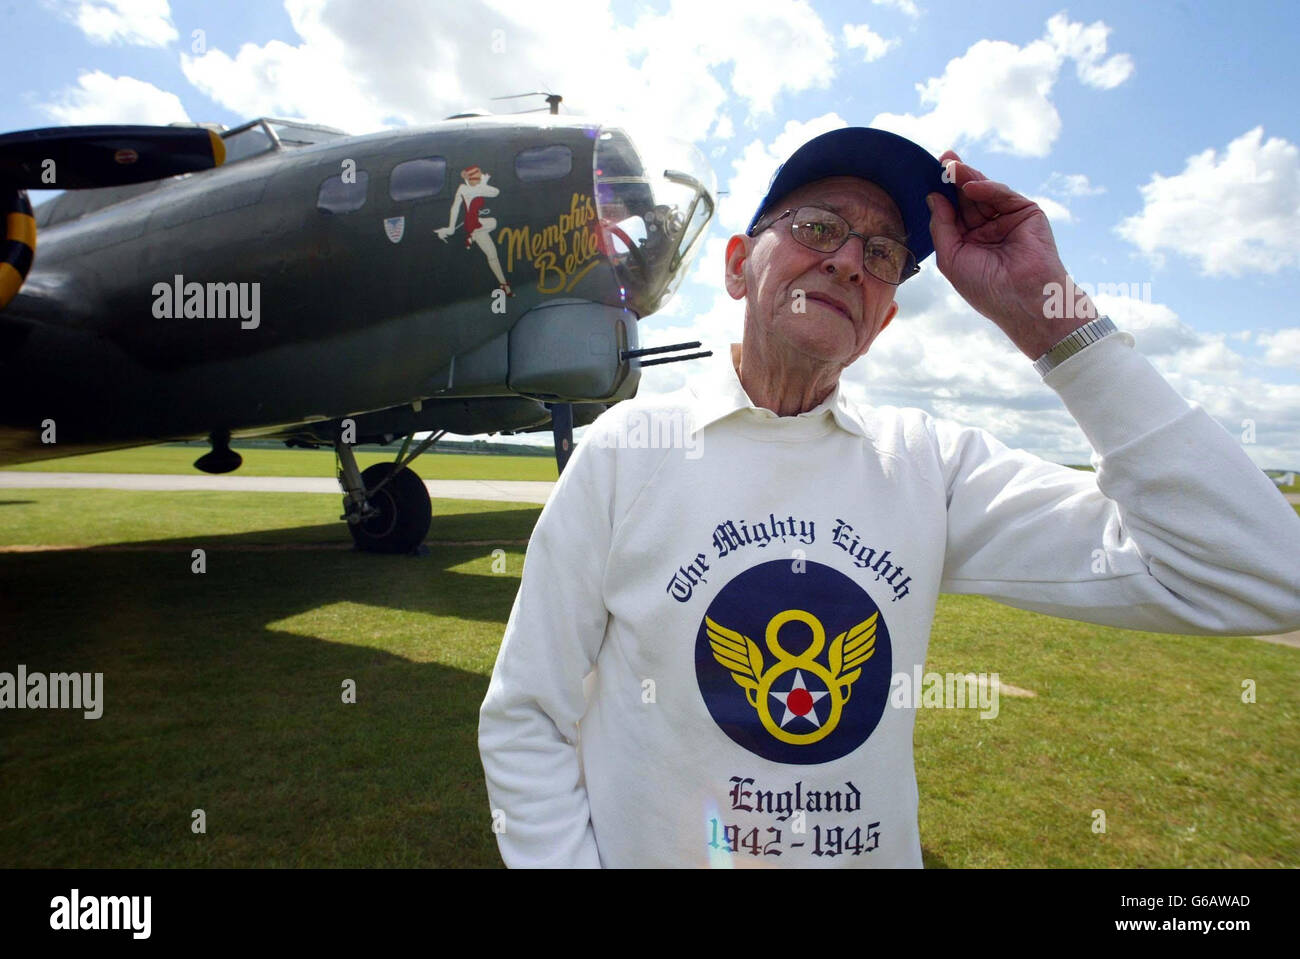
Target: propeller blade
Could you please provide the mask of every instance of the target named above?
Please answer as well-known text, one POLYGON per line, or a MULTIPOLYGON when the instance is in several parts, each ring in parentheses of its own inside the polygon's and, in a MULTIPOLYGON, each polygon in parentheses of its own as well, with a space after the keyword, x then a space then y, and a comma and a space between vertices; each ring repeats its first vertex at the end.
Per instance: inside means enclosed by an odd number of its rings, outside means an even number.
POLYGON ((86 189, 134 184, 214 168, 225 161, 225 146, 219 135, 206 129, 127 125, 49 127, 0 135, 0 184, 21 189, 86 189))
POLYGON ((550 404, 555 452, 558 470, 561 475, 572 452, 573 412, 572 404, 564 403, 550 404))

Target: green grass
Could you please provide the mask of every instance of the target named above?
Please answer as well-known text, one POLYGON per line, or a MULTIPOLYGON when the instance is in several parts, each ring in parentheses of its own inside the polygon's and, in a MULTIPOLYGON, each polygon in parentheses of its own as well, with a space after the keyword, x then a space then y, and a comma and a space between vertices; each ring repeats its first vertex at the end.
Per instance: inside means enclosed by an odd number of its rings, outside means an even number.
MULTIPOLYGON (((161 445, 31 462, 4 468, 13 471, 139 473, 200 475, 191 464, 206 450, 197 446, 185 447, 161 445)), ((420 456, 411 467, 424 479, 536 480, 553 482, 558 476, 554 457, 450 454, 429 452, 420 456)), ((274 449, 238 449, 244 461, 234 476, 315 476, 332 477, 336 475, 332 450, 274 449)), ((390 453, 357 452, 357 461, 362 470, 374 463, 393 461, 399 448, 395 445, 390 453)))
POLYGON ((1014 611, 983 599, 944 597, 939 604, 928 667, 937 671, 998 671, 1003 681, 1036 692, 1036 699, 1001 698, 999 718, 990 721, 961 710, 923 710, 918 723, 917 762, 921 804, 921 832, 929 865, 978 866, 1219 867, 1296 866, 1300 861, 1300 776, 1292 759, 1300 748, 1299 650, 1242 638, 1166 636, 1105 628, 1014 611), (1242 703, 1242 680, 1254 679, 1258 702, 1242 703), (1091 831, 1096 808, 1106 813, 1106 834, 1091 831))
MULTIPOLYGON (((21 490, 0 490, 0 546, 45 545, 99 546, 116 543, 157 544, 175 549, 216 548, 234 536, 236 545, 318 544, 349 548, 352 542, 345 525, 338 520, 342 510, 342 494, 209 492, 156 493, 120 490, 21 490)), ((527 539, 541 506, 501 502, 434 499, 429 540, 527 539)))
POLYGON ((104 717, 92 722, 70 711, 5 712, 0 730, 0 866, 484 866, 497 864, 476 746, 477 713, 518 581, 523 548, 540 508, 513 504, 434 500, 433 539, 501 544, 434 547, 428 558, 378 557, 351 553, 335 496, 278 494, 143 494, 97 491, 23 491, 0 506, 3 543, 153 543, 157 549, 128 552, 69 551, 0 554, 1 667, 53 671, 69 667, 105 673, 104 717), (198 807, 207 813, 207 835, 191 834, 190 815, 198 807), (357 684, 357 705, 342 705, 339 691, 345 678, 357 684), (206 549, 207 573, 191 573, 191 547, 206 549), (317 548, 270 551, 247 548, 271 542, 317 548), (492 572, 493 548, 502 548, 507 572, 492 572))
MULTIPOLYGON (((104 718, 90 722, 69 711, 7 711, 0 718, 0 866, 499 866, 477 751, 477 713, 518 584, 525 540, 540 506, 435 500, 431 539, 440 543, 424 558, 354 555, 333 494, 130 493, 110 490, 11 490, 0 492, 0 544, 134 545, 141 548, 0 553, 0 669, 103 671, 104 718), (192 574, 190 549, 207 550, 207 573, 192 574), (191 810, 206 812, 207 834, 191 833, 191 810), (345 678, 357 683, 356 705, 339 701, 345 678), (503 550, 505 572, 492 571, 494 549, 503 550)), ((1037 698, 1001 697, 999 718, 982 721, 975 710, 918 710, 916 740, 922 842, 928 866, 1295 866, 1300 863, 1300 651, 1248 639, 1160 636, 1050 619, 976 598, 944 596, 938 605, 928 669, 994 672, 1037 698), (1259 702, 1241 703, 1241 680, 1254 679, 1259 702), (1094 808, 1106 812, 1107 833, 1092 832, 1094 808)))
MULTIPOLYGON (((1300 483, 1296 483, 1289 485, 1284 485, 1279 488, 1282 493, 1300 493, 1300 483)), ((1271 479, 1274 478, 1274 475, 1279 476, 1283 475, 1285 471, 1273 471, 1269 474, 1271 479)))

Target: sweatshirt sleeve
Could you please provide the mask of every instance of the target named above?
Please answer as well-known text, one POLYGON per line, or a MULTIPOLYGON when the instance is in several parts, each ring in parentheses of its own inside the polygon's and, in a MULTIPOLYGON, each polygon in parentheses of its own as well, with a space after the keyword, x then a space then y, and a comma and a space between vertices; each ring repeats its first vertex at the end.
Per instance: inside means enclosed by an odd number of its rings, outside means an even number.
POLYGON ((1009 605, 1054 616, 1126 628, 1188 634, 1231 635, 1276 633, 1300 628, 1300 517, 1231 436, 1198 405, 1184 400, 1134 347, 1133 336, 1117 331, 1069 359, 1043 377, 1060 396, 1092 446, 1095 474, 1069 469, 1004 446, 985 431, 931 420, 943 467, 948 503, 948 535, 941 592, 985 595, 1009 605))
POLYGON ((596 867, 600 866, 577 748, 578 723, 586 709, 583 679, 592 670, 604 638, 608 616, 601 592, 612 530, 612 457, 592 439, 595 423, 566 466, 538 520, 527 547, 520 587, 510 614, 487 694, 480 711, 479 745, 500 853, 509 867, 596 867))

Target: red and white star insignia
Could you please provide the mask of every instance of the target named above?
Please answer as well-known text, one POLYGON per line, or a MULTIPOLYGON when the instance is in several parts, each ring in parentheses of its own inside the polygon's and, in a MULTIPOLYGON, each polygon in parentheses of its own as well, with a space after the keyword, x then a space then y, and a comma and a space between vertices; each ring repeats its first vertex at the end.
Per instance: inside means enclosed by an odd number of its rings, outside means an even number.
POLYGON ((818 701, 828 695, 828 691, 812 692, 807 688, 800 670, 796 670, 792 688, 784 693, 771 691, 770 695, 777 699, 784 707, 785 711, 780 721, 780 726, 784 728, 797 717, 801 717, 812 723, 814 727, 820 728, 821 724, 816 712, 815 705, 818 701))

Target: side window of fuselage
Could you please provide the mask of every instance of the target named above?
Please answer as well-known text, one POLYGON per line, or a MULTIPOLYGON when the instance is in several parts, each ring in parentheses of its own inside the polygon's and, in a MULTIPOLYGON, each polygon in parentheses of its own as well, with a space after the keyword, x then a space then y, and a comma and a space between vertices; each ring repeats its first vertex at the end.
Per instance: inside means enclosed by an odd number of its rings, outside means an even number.
POLYGON ((572 170, 573 160, 572 153, 568 146, 558 144, 525 149, 515 156, 515 170, 517 178, 522 182, 536 182, 560 179, 568 176, 572 170))
POLYGON ((389 181, 389 197, 395 201, 404 201, 437 195, 442 192, 446 179, 447 160, 442 157, 425 157, 402 162, 393 168, 389 181))
POLYGON ((349 175, 346 182, 342 173, 324 180, 318 189, 317 210, 324 213, 337 214, 352 212, 361 208, 366 200, 368 181, 368 173, 362 170, 355 170, 355 177, 349 175))

